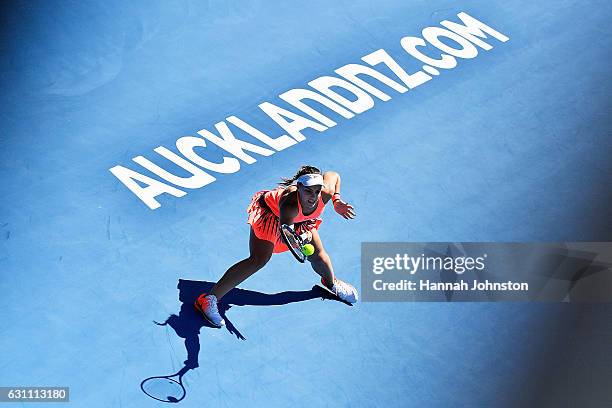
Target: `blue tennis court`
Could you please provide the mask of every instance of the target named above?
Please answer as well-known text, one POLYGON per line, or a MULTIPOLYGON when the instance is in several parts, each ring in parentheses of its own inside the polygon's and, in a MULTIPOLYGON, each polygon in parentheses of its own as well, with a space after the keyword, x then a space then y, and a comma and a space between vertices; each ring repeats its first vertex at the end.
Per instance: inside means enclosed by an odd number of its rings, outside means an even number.
MULTIPOLYGON (((300 264, 288 253, 276 254, 264 268, 222 299, 221 308, 228 325, 216 330, 192 309, 195 298, 212 287, 229 266, 248 255, 249 230, 246 209, 254 192, 272 188, 305 163, 341 174, 343 198, 353 205, 358 217, 347 221, 327 208, 319 231, 338 277, 359 287, 361 242, 498 241, 608 241, 612 240, 610 78, 612 6, 609 1, 385 1, 235 2, 223 1, 129 2, 113 1, 16 2, 3 8, 1 35, 0 239, 1 387, 69 386, 71 407, 139 407, 168 406, 145 395, 140 383, 147 378, 179 373, 187 395, 178 403, 184 407, 300 406, 405 407, 594 407, 610 405, 612 309, 607 304, 358 302, 351 307, 327 293, 308 264, 300 264), (375 68, 406 89, 405 93, 374 80, 366 80, 390 98, 366 92, 374 105, 349 117, 315 101, 307 104, 335 123, 324 125, 278 96, 292 89, 315 89, 308 83, 322 77, 341 77, 334 71, 351 63, 375 68), (509 38, 503 42, 489 34, 475 57, 457 58, 455 68, 425 67, 402 47, 402 37, 422 38, 425 27, 441 27, 441 21, 459 22, 462 11, 509 38), (173 185, 151 170, 157 166, 183 180, 191 174, 153 149, 179 154, 175 143, 185 136, 207 141, 193 150, 209 163, 238 163, 238 169, 213 172, 214 180, 195 189, 173 185), (261 148, 231 153, 213 140, 231 115, 277 141, 284 135, 294 144, 276 150, 232 123, 233 137, 261 148), (361 58, 383 48, 407 73, 428 72, 430 79, 411 89, 388 65, 368 65, 361 58), (290 134, 260 108, 265 101, 318 123, 290 134), (118 165, 161 183, 138 196, 110 171, 118 165)), ((437 59, 441 53, 430 45, 413 48, 437 59)), ((335 88, 337 100, 356 97, 345 89, 335 88)))

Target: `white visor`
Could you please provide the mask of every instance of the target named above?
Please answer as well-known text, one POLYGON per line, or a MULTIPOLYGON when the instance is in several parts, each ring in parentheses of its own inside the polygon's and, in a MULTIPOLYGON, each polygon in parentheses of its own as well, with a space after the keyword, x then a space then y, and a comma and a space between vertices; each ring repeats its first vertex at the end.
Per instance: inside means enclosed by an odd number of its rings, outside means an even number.
POLYGON ((296 181, 300 183, 305 186, 312 186, 319 185, 323 186, 324 185, 323 178, 321 174, 306 174, 301 176, 296 180, 296 181))

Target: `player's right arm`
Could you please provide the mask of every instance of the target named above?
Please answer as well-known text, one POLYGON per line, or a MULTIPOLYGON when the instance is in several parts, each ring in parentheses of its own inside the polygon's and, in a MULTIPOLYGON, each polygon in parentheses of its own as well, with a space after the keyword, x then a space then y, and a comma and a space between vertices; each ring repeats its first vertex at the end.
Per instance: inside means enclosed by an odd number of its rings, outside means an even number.
POLYGON ((293 227, 293 219, 297 216, 298 212, 298 195, 297 188, 293 186, 289 186, 285 191, 281 197, 279 204, 279 228, 283 225, 288 225, 293 227))
POLYGON ((297 233, 303 232, 300 235, 305 243, 312 242, 312 233, 309 231, 299 231, 298 227, 294 225, 294 220, 298 213, 298 192, 296 186, 291 186, 286 189, 286 191, 279 201, 279 228, 282 228, 282 225, 288 225, 297 233))

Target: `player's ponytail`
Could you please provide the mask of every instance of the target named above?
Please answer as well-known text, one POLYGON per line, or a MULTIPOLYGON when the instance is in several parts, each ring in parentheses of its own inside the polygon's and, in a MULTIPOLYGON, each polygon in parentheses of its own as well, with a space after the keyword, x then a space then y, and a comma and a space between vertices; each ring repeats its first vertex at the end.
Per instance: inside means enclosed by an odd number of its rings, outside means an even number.
POLYGON ((305 165, 300 167, 300 168, 295 175, 291 178, 282 178, 282 181, 277 184, 284 186, 289 186, 296 180, 301 176, 305 174, 321 174, 321 172, 317 167, 305 165))

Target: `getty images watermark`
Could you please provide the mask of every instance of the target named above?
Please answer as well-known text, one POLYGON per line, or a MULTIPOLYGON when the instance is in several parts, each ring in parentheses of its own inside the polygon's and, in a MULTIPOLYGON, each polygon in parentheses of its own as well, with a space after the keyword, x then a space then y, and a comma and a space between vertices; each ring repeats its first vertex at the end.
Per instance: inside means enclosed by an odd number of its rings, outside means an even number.
POLYGON ((612 302, 612 242, 519 243, 439 243, 363 243, 361 259, 363 301, 549 301, 572 302, 612 302))

